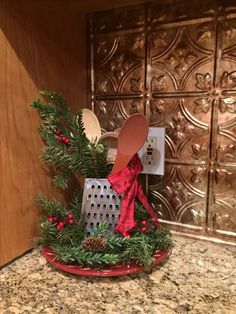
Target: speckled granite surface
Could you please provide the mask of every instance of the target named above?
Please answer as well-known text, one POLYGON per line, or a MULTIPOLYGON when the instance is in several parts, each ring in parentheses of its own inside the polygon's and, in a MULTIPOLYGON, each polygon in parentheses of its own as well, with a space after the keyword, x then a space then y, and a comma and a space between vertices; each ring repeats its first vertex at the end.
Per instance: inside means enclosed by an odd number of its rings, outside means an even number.
POLYGON ((175 237, 175 244, 172 255, 163 267, 152 272, 147 272, 120 278, 112 278, 108 279, 77 277, 60 272, 51 267, 36 250, 2 270, 0 274, 0 314, 15 313, 58 313, 62 314, 77 313, 85 314, 94 313, 158 313, 162 314, 177 313, 213 313, 236 314, 236 248, 224 247, 210 243, 179 237, 175 237))

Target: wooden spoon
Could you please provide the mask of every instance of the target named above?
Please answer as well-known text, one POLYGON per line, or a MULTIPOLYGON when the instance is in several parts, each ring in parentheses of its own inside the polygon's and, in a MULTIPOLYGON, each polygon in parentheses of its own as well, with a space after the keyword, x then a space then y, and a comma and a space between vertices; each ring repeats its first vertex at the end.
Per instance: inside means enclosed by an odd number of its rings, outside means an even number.
POLYGON ((133 114, 125 121, 120 131, 118 138, 118 147, 116 160, 112 169, 111 174, 115 173, 126 167, 131 159, 139 150, 144 144, 148 134, 149 127, 147 119, 143 114, 133 114))
POLYGON ((103 143, 105 143, 108 148, 108 151, 107 160, 109 164, 114 164, 114 163, 116 159, 118 143, 118 132, 106 132, 100 137, 99 141, 103 143))
POLYGON ((96 138, 97 140, 100 138, 101 134, 101 128, 98 120, 95 114, 90 110, 86 108, 84 109, 82 109, 82 121, 84 125, 85 133, 87 137, 90 141, 94 141, 96 138))

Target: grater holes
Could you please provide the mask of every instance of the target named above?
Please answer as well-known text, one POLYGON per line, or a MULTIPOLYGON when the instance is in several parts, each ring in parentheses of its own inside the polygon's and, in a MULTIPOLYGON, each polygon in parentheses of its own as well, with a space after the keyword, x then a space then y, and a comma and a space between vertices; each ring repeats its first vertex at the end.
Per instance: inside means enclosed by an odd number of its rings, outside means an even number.
POLYGON ((110 183, 105 179, 86 179, 86 183, 85 188, 83 199, 83 206, 82 210, 85 220, 87 224, 85 228, 85 233, 89 232, 92 234, 93 230, 102 222, 100 221, 106 221, 112 225, 111 230, 113 230, 118 219, 118 215, 120 212, 122 206, 121 201, 123 197, 123 193, 119 197, 110 183))

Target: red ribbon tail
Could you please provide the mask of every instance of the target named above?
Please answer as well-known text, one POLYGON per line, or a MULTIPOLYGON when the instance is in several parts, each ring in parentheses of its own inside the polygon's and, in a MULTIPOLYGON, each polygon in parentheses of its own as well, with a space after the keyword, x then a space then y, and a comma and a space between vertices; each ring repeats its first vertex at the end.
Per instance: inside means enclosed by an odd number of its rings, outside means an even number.
POLYGON ((134 219, 135 202, 134 191, 136 188, 135 184, 128 193, 126 192, 123 197, 122 204, 122 209, 120 217, 118 222, 115 228, 115 231, 119 231, 122 235, 126 235, 129 231, 135 227, 136 227, 137 223, 134 219))

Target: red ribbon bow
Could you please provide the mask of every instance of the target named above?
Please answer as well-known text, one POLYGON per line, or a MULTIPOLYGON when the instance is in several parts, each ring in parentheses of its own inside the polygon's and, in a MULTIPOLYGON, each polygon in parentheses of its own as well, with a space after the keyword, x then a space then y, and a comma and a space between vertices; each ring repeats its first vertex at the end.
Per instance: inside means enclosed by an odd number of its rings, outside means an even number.
POLYGON ((140 200, 147 210, 155 222, 159 223, 157 216, 148 201, 142 189, 137 180, 139 173, 143 170, 143 166, 137 154, 135 154, 127 167, 121 170, 114 174, 109 175, 107 178, 118 195, 124 193, 122 203, 122 209, 120 217, 118 222, 115 228, 115 231, 118 231, 124 236, 128 235, 128 232, 138 224, 134 219, 135 201, 136 196, 140 200))

